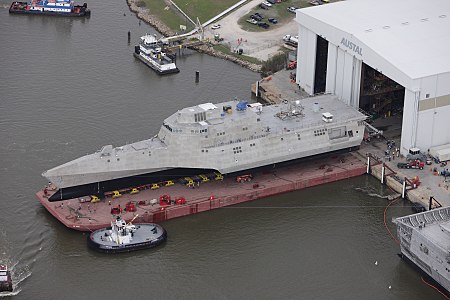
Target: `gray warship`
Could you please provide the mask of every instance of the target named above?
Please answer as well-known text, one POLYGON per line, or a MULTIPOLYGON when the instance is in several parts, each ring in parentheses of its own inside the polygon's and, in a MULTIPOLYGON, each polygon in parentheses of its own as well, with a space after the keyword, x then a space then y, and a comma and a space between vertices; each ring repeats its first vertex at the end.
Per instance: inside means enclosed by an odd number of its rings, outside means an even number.
POLYGON ((366 116, 357 110, 345 104, 332 95, 324 95, 316 97, 270 105, 255 103, 249 104, 245 101, 233 100, 217 104, 207 103, 182 109, 165 119, 157 135, 149 139, 118 147, 107 145, 97 152, 87 155, 46 171, 42 175, 50 181, 57 191, 49 197, 49 201, 58 201, 86 195, 101 195, 105 192, 160 180, 167 176, 185 175, 189 172, 196 174, 211 170, 226 174, 257 168, 342 149, 359 147, 363 138, 366 116))
POLYGON ((445 207, 398 218, 393 221, 397 227, 397 235, 400 241, 401 257, 420 269, 424 274, 445 289, 445 293, 450 294, 450 208, 445 207))

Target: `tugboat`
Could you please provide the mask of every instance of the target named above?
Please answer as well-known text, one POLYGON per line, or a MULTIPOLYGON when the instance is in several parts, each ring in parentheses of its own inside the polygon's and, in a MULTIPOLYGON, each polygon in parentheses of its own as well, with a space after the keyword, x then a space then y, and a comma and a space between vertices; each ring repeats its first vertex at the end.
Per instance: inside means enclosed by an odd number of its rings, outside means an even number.
POLYGON ((11 292, 13 291, 11 274, 6 265, 1 265, 0 263, 0 292, 11 292))
POLYGON ((135 46, 134 56, 140 60, 159 74, 162 75, 174 73, 178 73, 179 69, 176 67, 175 60, 175 56, 167 53, 163 51, 164 44, 160 41, 157 40, 155 36, 150 35, 146 35, 141 37, 140 44, 135 46))
POLYGON ((120 216, 116 216, 116 219, 111 222, 111 227, 97 230, 91 233, 88 239, 88 246, 95 250, 106 253, 113 253, 128 252, 143 249, 156 247, 162 243, 167 239, 167 232, 163 227, 157 224, 149 223, 132 225, 132 221, 137 217, 137 215, 127 224, 120 216))
POLYGON ((82 5, 74 5, 73 0, 32 0, 29 2, 25 2, 13 1, 9 9, 9 13, 20 14, 52 15, 55 16, 82 17, 86 17, 90 16, 90 11, 87 6, 86 2, 82 5))

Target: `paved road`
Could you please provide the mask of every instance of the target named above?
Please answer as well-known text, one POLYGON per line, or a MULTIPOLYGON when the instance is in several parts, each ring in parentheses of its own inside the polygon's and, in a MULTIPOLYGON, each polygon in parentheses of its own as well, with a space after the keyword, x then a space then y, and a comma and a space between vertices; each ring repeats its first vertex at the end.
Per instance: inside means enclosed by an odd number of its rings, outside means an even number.
POLYGON ((282 37, 287 34, 297 35, 298 31, 298 26, 295 20, 295 14, 292 14, 292 20, 283 25, 279 24, 274 25, 268 30, 261 32, 251 32, 245 31, 238 25, 237 21, 242 17, 248 14, 253 8, 261 3, 261 0, 252 0, 242 6, 218 22, 221 26, 221 28, 213 31, 209 26, 206 30, 206 37, 214 40, 214 34, 218 33, 224 39, 224 43, 230 45, 232 50, 238 47, 238 39, 242 39, 241 47, 245 54, 262 60, 266 60, 272 55, 278 52, 279 47, 283 44, 282 37))

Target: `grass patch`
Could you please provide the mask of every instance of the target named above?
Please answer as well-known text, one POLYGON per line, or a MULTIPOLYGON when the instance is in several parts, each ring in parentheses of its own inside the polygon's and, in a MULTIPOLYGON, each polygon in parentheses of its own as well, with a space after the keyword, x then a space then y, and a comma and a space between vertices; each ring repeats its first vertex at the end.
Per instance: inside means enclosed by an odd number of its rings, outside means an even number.
POLYGON ((263 77, 267 76, 281 70, 286 66, 287 54, 288 53, 283 52, 275 55, 270 58, 265 62, 264 62, 262 66, 261 71, 263 77))
POLYGON ((149 9, 150 14, 155 15, 166 25, 173 30, 180 33, 180 25, 187 25, 187 31, 193 30, 194 26, 183 16, 178 14, 173 8, 165 9, 166 5, 167 6, 164 0, 143 0, 139 1, 145 3, 145 7, 149 9))
POLYGON ((259 59, 252 57, 244 55, 240 55, 231 51, 230 48, 226 47, 225 45, 219 44, 220 45, 215 45, 212 47, 216 50, 228 55, 230 55, 240 59, 241 60, 247 61, 254 64, 261 65, 262 65, 262 63, 259 59))
POLYGON ((181 10, 183 10, 192 20, 196 21, 197 16, 202 24, 203 23, 222 12, 233 5, 239 2, 239 0, 173 0, 181 10))

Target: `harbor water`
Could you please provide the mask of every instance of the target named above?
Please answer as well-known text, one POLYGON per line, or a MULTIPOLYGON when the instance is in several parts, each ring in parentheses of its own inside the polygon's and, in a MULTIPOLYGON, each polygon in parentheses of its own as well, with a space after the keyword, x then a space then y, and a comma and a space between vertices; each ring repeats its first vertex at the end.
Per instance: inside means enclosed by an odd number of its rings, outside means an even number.
MULTIPOLYGON (((91 19, 77 19, 35 16, 8 15, 8 1, 0 0, 0 25, 0 261, 11 265, 15 284, 14 299, 331 299, 441 299, 439 295, 423 283, 419 274, 396 256, 400 249, 384 227, 383 212, 388 202, 385 197, 389 193, 373 178, 365 176, 163 222, 169 234, 168 242, 160 248, 121 255, 105 255, 87 249, 86 234, 67 229, 47 212, 35 198, 34 193, 48 182, 40 175, 43 171, 111 144, 117 146, 148 138, 156 134, 164 118, 184 107, 207 102, 218 102, 236 97, 250 99, 250 86, 260 76, 235 64, 188 50, 177 58, 180 73, 162 78, 132 56, 133 49, 141 34, 156 32, 131 14, 124 0, 90 1, 88 5, 92 12, 91 19), (199 83, 194 82, 196 70, 200 73, 199 83), (127 32, 131 31, 131 44, 127 43, 127 32)), ((388 209, 386 217, 389 229, 395 231, 390 219, 412 213, 408 203, 399 202, 388 209)))

